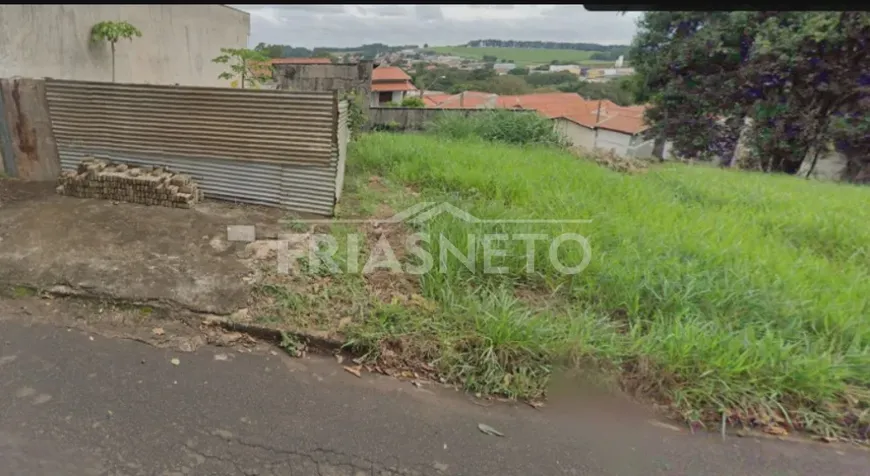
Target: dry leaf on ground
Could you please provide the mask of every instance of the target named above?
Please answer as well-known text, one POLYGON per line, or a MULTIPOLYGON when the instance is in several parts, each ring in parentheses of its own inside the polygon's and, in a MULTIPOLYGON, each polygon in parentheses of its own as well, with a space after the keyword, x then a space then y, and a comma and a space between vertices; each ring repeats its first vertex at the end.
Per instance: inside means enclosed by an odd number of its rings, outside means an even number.
POLYGON ((772 425, 764 428, 765 433, 777 436, 784 436, 788 435, 788 431, 780 426, 772 425))
POLYGON ((361 378, 361 372, 362 366, 353 367, 343 366, 344 370, 356 376, 361 378))
POLYGON ((478 426, 479 430, 484 433, 488 435, 502 437, 504 437, 504 434, 493 428, 492 427, 482 423, 479 423, 478 426))

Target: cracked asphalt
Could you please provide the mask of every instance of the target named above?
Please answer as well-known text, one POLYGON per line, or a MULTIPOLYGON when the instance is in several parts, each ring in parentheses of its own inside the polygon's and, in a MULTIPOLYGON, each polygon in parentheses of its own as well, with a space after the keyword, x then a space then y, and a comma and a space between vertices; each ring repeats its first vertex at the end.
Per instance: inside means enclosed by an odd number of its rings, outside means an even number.
POLYGON ((870 456, 863 450, 851 447, 734 436, 689 432, 680 427, 631 412, 605 410, 594 405, 535 409, 520 404, 481 406, 459 392, 368 375, 358 378, 345 371, 331 358, 292 359, 274 352, 205 346, 190 354, 55 325, 0 319, 0 475, 355 475, 731 475, 866 475, 870 456), (504 438, 481 434, 477 423, 484 423, 506 434, 504 438))

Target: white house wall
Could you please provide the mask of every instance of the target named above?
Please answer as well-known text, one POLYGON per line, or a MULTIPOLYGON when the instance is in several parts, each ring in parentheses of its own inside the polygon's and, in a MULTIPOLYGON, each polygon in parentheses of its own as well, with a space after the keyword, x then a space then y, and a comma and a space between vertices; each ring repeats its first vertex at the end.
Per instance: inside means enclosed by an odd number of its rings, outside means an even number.
POLYGON ((229 81, 218 79, 218 75, 226 70, 226 65, 215 64, 211 60, 221 54, 220 48, 246 48, 250 31, 250 14, 220 5, 106 5, 72 4, 30 5, 0 5, 0 78, 13 76, 110 82, 112 78, 112 56, 108 44, 91 44, 90 33, 92 26, 102 21, 127 21, 141 30, 143 37, 119 41, 116 47, 116 81, 122 83, 175 84, 198 86, 229 86, 229 81))
POLYGON ((653 151, 655 144, 655 139, 644 139, 641 133, 633 137, 630 142, 631 146, 630 145, 629 153, 632 157, 645 159, 646 158, 653 158, 653 151))
POLYGON ((594 130, 564 119, 559 118, 554 120, 554 126, 557 133, 571 145, 591 149, 595 146, 595 132, 594 130))
POLYGON ((628 156, 631 144, 632 136, 630 135, 614 131, 603 129, 598 129, 597 132, 596 147, 605 150, 613 150, 618 156, 628 156))
MULTIPOLYGON (((404 91, 393 91, 390 102, 397 104, 401 104, 404 98, 404 91)), ((385 104, 380 102, 380 92, 374 92, 374 90, 371 94, 371 98, 370 105, 373 107, 383 106, 381 105, 385 104)))

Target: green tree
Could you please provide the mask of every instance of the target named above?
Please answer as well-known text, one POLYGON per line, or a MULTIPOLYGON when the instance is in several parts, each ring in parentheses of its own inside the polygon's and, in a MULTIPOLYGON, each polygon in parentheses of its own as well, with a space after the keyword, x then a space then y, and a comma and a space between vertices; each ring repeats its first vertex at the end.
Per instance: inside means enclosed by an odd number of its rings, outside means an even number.
POLYGON ((261 42, 253 49, 256 51, 261 53, 270 58, 279 58, 283 57, 284 50, 284 46, 280 45, 272 45, 261 42))
POLYGON ((680 155, 703 159, 732 156, 745 114, 745 105, 742 95, 740 71, 758 28, 757 14, 752 12, 648 12, 642 17, 629 55, 639 76, 635 81, 637 91, 655 91, 649 98, 652 105, 645 115, 652 127, 646 132, 649 136, 673 141, 676 152, 680 155))
POLYGON ((114 22, 112 21, 103 21, 94 25, 91 30, 91 42, 107 41, 110 45, 112 57, 112 82, 116 81, 116 70, 115 66, 116 60, 115 56, 116 50, 116 44, 119 40, 124 39, 132 41, 133 37, 142 37, 141 31, 131 24, 125 21, 114 22))
POLYGON ((317 58, 329 58, 332 63, 336 63, 337 61, 336 57, 329 52, 330 51, 322 50, 317 50, 312 56, 312 57, 317 58))
POLYGON ((269 59, 266 55, 258 51, 246 49, 221 48, 221 55, 213 59, 212 62, 220 64, 227 64, 230 70, 220 74, 217 78, 233 81, 238 81, 241 88, 250 87, 256 87, 263 84, 270 76, 264 72, 269 69, 268 63, 269 59))
POLYGON ((497 76, 487 80, 472 83, 470 89, 502 95, 513 95, 528 94, 532 92, 532 88, 528 84, 521 76, 505 75, 503 76, 497 76))
POLYGON ((401 103, 401 107, 414 108, 422 108, 426 106, 422 98, 418 97, 405 97, 401 103))
POLYGON ((870 38, 870 14, 863 12, 649 12, 641 19, 631 52, 632 61, 639 75, 637 84, 649 94, 653 106, 647 113, 652 135, 673 139, 675 147, 683 154, 697 157, 718 156, 729 160, 746 117, 751 119, 752 127, 743 130, 752 155, 746 163, 765 171, 796 173, 804 160, 811 160, 833 142, 848 157, 847 179, 870 182, 870 145, 867 110, 870 81, 870 58, 865 47, 870 38))

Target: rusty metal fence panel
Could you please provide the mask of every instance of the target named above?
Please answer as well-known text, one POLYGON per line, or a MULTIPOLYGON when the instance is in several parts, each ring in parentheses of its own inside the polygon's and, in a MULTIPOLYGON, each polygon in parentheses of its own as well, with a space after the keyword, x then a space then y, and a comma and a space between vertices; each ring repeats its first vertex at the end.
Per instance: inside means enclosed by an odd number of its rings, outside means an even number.
POLYGON ((337 104, 335 92, 295 92, 101 83, 46 80, 48 104, 62 168, 71 169, 85 156, 103 157, 117 161, 140 165, 158 165, 189 174, 198 181, 207 197, 233 201, 283 207, 299 211, 332 215, 335 202, 335 164, 337 104))
POLYGON ((349 120, 350 106, 349 101, 345 100, 340 102, 338 108, 337 142, 337 161, 336 168, 335 191, 336 202, 340 199, 343 188, 347 154, 347 145, 350 139, 349 120))
POLYGON ((24 78, 0 79, 0 171, 10 176, 29 181, 51 181, 56 179, 59 173, 58 157, 49 117, 45 104, 45 92, 44 83, 40 80, 24 78))

